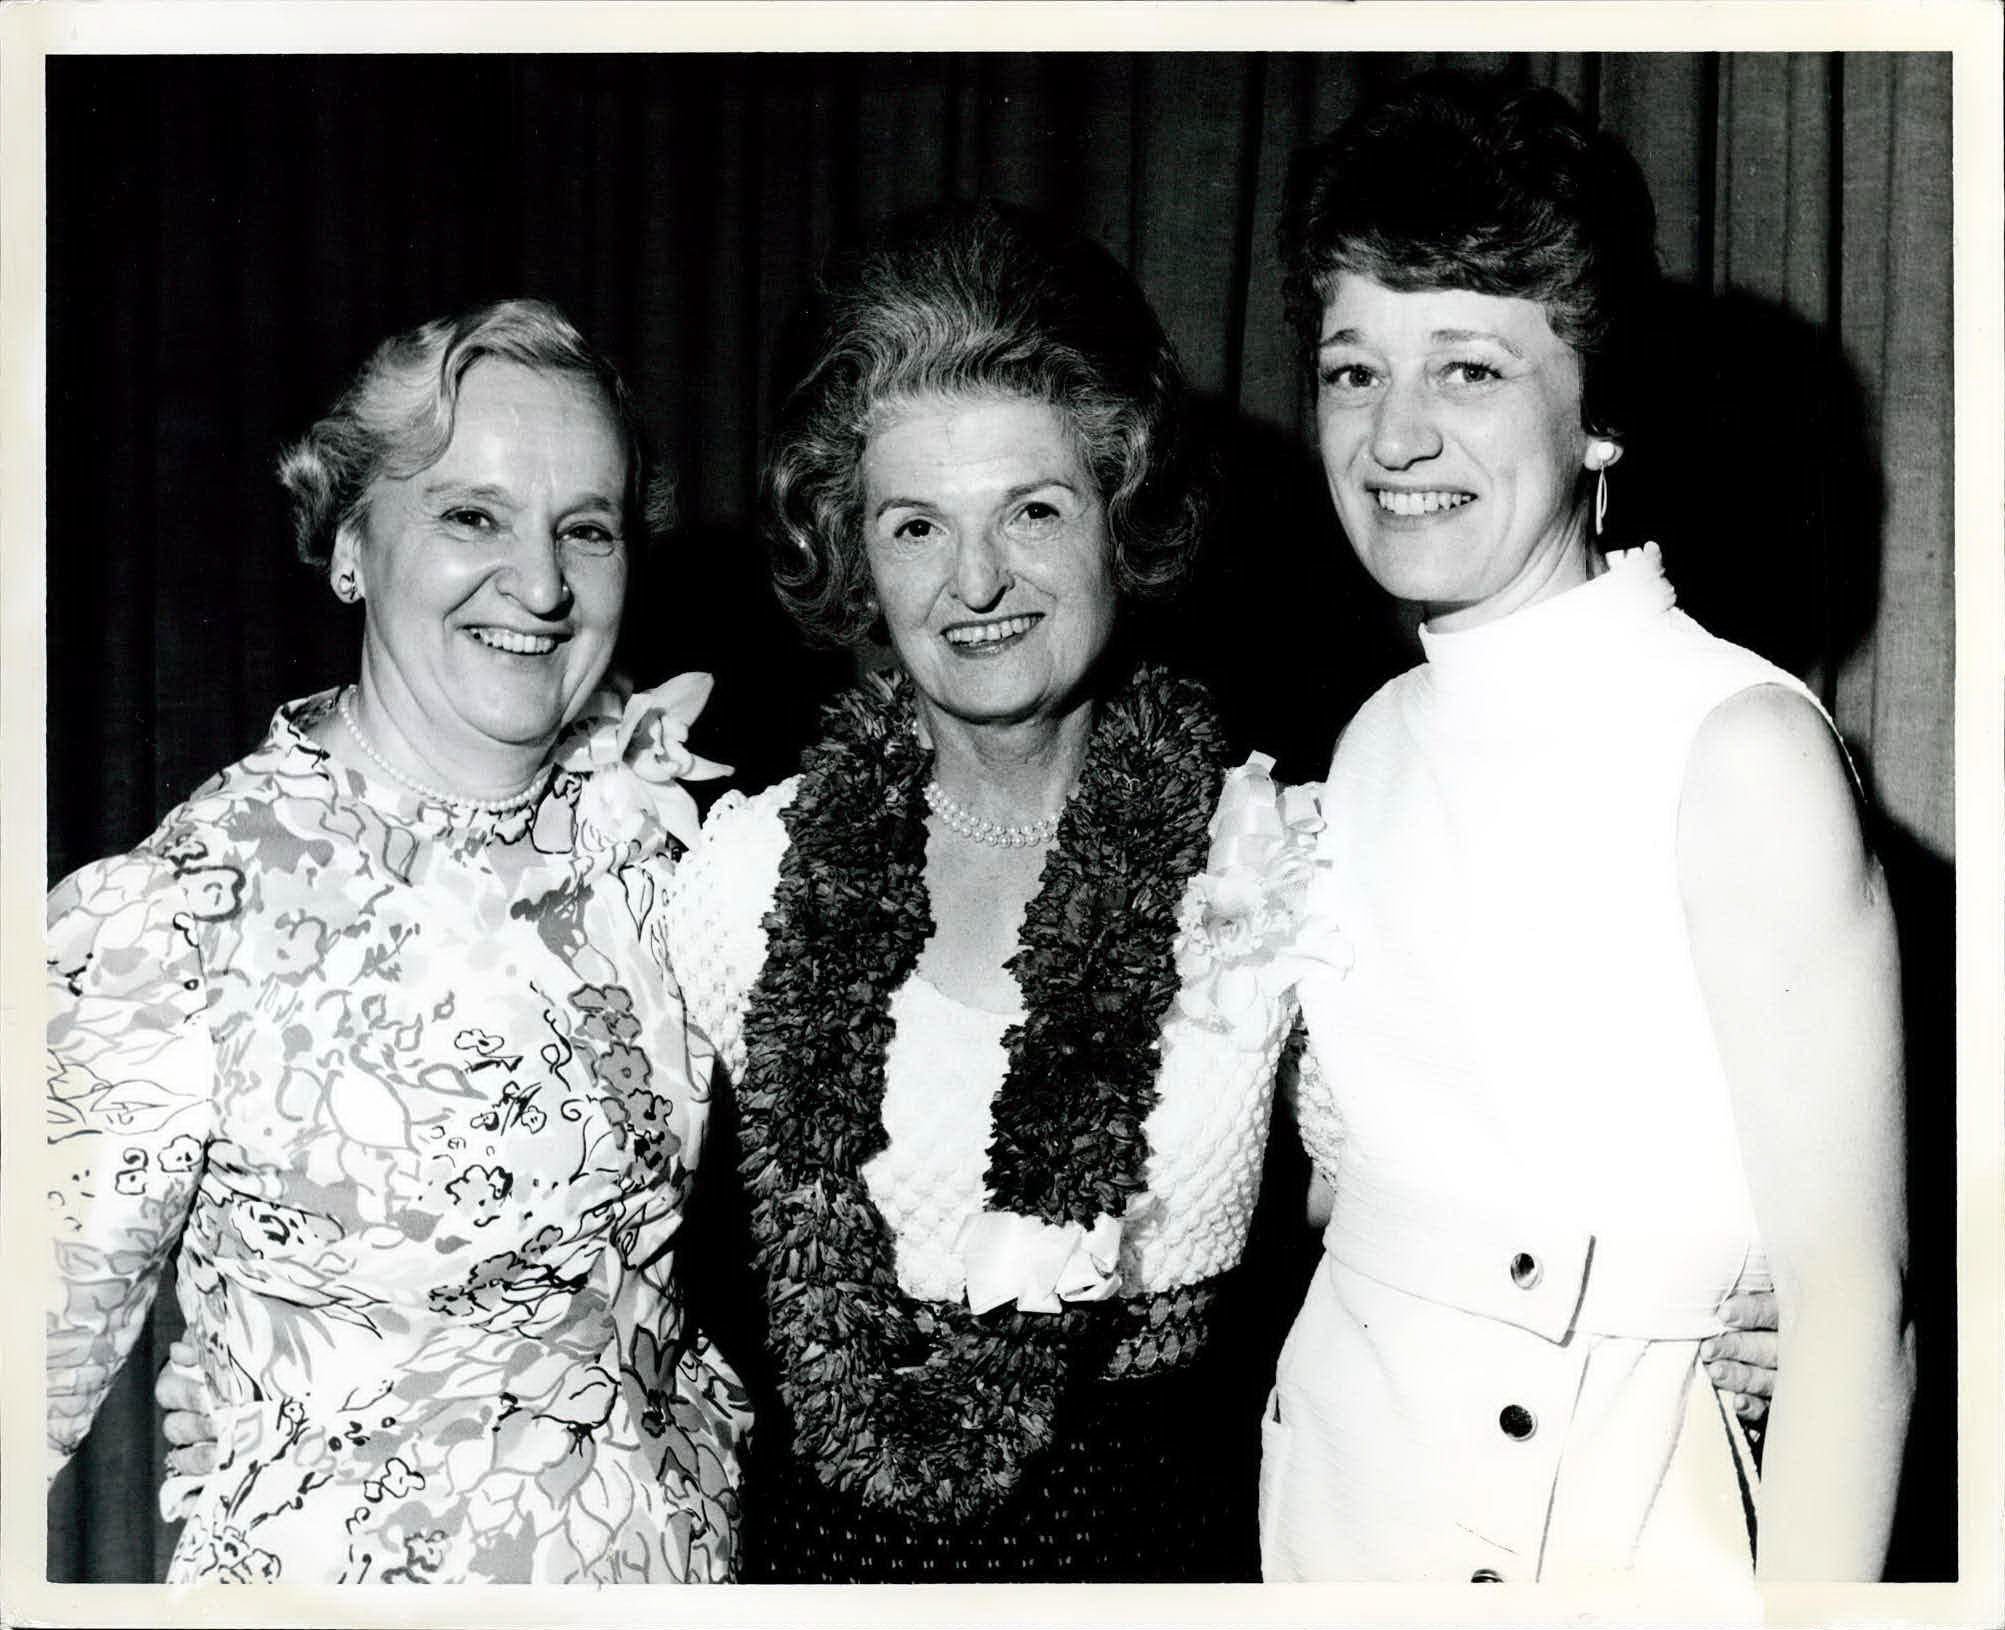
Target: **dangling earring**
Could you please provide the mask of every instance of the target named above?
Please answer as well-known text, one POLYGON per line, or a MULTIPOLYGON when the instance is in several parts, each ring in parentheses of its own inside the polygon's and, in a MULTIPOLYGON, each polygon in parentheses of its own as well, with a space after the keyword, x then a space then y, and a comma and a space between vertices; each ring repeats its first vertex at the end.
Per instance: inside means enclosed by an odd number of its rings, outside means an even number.
POLYGON ((1589 452, 1597 473, 1594 515, 1594 529, 1597 539, 1602 535, 1607 504, 1607 469, 1618 454, 1619 449, 1615 443, 1607 440, 1597 440, 1591 444, 1589 452))

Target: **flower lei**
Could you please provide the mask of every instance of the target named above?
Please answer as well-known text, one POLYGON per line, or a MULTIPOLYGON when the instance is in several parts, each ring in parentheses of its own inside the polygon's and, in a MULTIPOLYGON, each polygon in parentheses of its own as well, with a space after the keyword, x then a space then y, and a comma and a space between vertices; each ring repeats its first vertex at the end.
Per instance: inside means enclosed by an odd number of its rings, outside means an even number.
MULTIPOLYGON (((969 1520, 997 1504, 1016 1484, 1027 1461, 1050 1444, 1058 1397, 1074 1379, 1092 1373, 1113 1339, 1116 1302, 1068 1303, 1057 1314, 915 1302, 898 1289, 892 1233, 869 1198, 861 1168, 888 1143, 882 1120, 890 1000, 910 975, 934 926, 924 881, 926 780, 933 756, 913 735, 909 681, 886 693, 858 688, 832 703, 785 820, 790 840, 765 928, 769 954, 747 1005, 741 1106, 756 1263, 766 1282, 768 1335, 797 1456, 827 1484, 878 1505, 933 1520, 969 1520)), ((1003 1035, 1008 1071, 994 1099, 988 1207, 1062 1225, 1119 1215, 1146 1184, 1146 1119, 1156 1099, 1160 1028, 1178 992, 1178 912, 1189 880, 1203 865, 1227 755, 1221 727, 1202 687, 1145 667, 1100 708, 1080 783, 1065 812, 1009 967, 1023 992, 1026 1016, 1003 1035)))

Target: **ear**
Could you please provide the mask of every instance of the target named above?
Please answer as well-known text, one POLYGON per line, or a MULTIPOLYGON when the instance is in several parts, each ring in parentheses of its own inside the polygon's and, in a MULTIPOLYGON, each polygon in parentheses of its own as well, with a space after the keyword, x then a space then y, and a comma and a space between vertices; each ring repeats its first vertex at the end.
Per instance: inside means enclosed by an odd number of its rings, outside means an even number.
POLYGON ((328 564, 329 583, 337 598, 348 604, 366 598, 366 587, 361 568, 361 542, 358 530, 353 522, 344 522, 338 528, 328 564))
POLYGON ((1583 462, 1586 469, 1597 472, 1606 469, 1619 461, 1623 451, 1622 444, 1604 435, 1590 438, 1583 462))

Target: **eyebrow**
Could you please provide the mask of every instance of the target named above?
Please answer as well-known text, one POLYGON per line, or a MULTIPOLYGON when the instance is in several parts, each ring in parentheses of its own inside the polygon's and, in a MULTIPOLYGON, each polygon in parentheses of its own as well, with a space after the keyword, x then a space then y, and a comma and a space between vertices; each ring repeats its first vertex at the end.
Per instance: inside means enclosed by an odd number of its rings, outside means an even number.
MULTIPOLYGON (((1473 341, 1493 343, 1513 356, 1522 359, 1526 354, 1520 347, 1501 334, 1494 331, 1449 328, 1433 330, 1428 337, 1430 345, 1459 344, 1473 341)), ((1367 345, 1360 329, 1343 328, 1324 336, 1318 342, 1318 350, 1345 345, 1367 345)))
POLYGON ((422 496, 427 499, 450 494, 514 507, 515 501, 512 495, 503 488, 490 484, 467 484, 450 479, 425 483, 420 490, 422 496))
MULTIPOLYGON (((1056 474, 1017 484, 1007 489, 1001 496, 1001 502, 1007 504, 1047 488, 1057 487, 1075 496, 1079 496, 1079 488, 1067 478, 1056 474)), ((913 497, 891 496, 880 501, 871 512, 871 519, 880 517, 890 510, 903 507, 926 509, 937 507, 929 500, 913 497)))
MULTIPOLYGON (((423 498, 429 501, 448 495, 476 500, 510 508, 518 507, 516 498, 505 488, 489 483, 467 485, 455 481, 445 480, 425 484, 420 490, 423 498)), ((594 490, 580 495, 566 507, 567 511, 592 508, 614 509, 620 507, 618 501, 594 490)))

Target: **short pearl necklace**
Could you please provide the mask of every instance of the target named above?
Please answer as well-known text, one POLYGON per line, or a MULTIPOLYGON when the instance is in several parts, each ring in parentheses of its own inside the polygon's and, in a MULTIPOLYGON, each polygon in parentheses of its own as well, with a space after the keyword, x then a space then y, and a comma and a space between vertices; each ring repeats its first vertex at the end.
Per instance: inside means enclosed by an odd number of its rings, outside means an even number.
POLYGON ((1018 825, 1003 824, 975 816, 956 803, 936 781, 929 781, 922 790, 929 807, 949 830, 966 839, 991 846, 1010 848, 1040 846, 1055 839, 1062 813, 1018 825))
POLYGON ((384 776, 404 789, 424 799, 464 811, 498 814, 509 813, 527 806, 538 794, 543 777, 541 769, 522 791, 506 797, 486 799, 450 794, 409 777, 394 767, 377 751, 364 734, 353 712, 354 686, 341 690, 337 707, 339 716, 356 743, 369 760, 384 776))

